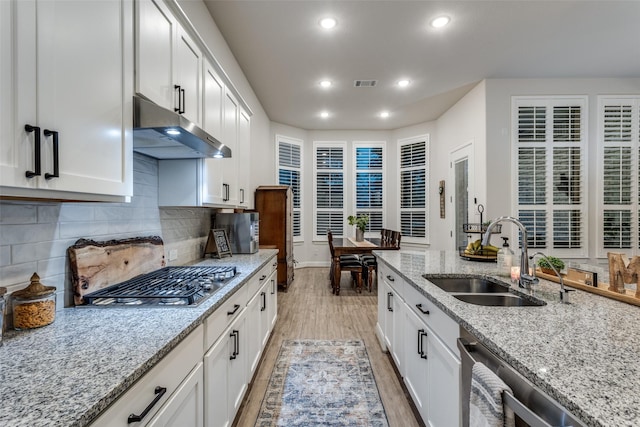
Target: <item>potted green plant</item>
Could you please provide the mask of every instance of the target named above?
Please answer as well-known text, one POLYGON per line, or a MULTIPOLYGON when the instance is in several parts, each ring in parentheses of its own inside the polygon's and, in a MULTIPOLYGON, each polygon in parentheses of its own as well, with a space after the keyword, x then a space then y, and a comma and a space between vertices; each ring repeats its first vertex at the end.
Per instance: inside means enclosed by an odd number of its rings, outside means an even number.
POLYGON ((548 274, 555 275, 555 274, 551 266, 555 267, 558 272, 565 268, 565 263, 561 259, 551 256, 546 259, 541 257, 538 261, 538 265, 543 273, 548 274))
POLYGON ((364 233, 369 220, 369 216, 362 214, 357 217, 353 215, 349 215, 347 218, 349 225, 356 225, 356 241, 364 241, 364 233))

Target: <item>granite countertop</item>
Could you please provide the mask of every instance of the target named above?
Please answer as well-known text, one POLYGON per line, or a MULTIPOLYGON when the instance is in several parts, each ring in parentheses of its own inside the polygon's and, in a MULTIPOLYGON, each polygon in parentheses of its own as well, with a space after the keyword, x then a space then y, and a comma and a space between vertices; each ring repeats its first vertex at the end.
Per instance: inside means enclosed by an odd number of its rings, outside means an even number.
POLYGON ((154 366, 218 307, 242 286, 278 252, 270 249, 250 255, 235 255, 231 258, 204 260, 197 265, 235 265, 240 273, 219 291, 196 307, 182 307, 68 308, 57 312, 55 322, 42 328, 25 331, 11 331, 5 334, 0 351, 0 426, 84 426, 92 421, 138 379, 154 366))
POLYGON ((423 273, 442 274, 485 274, 508 282, 507 278, 496 276, 496 264, 462 260, 456 252, 400 250, 375 252, 389 267, 411 284, 479 339, 490 349, 565 407, 589 426, 640 426, 640 410, 640 307, 627 304, 579 290, 571 294, 571 304, 561 304, 559 300, 559 284, 542 279, 532 295, 548 302, 544 307, 492 307, 472 305, 458 300, 422 277, 423 273))

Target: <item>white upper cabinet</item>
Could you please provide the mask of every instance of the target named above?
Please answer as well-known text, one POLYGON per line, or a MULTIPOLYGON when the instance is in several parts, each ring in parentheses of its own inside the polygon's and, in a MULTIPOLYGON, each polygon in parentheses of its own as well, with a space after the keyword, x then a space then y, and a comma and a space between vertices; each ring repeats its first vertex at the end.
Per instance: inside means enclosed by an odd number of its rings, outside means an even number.
MULTIPOLYGON (((205 131, 222 142, 224 141, 222 130, 223 128, 224 100, 225 86, 222 80, 209 60, 205 58, 204 62, 203 85, 203 105, 202 124, 205 131)), ((203 173, 202 202, 205 204, 223 204, 224 195, 222 159, 203 159, 203 173)), ((237 153, 232 152, 232 156, 237 153)))
POLYGON ((133 6, 130 0, 100 2, 43 0, 39 1, 0 1, 1 55, 1 109, 0 169, 1 195, 8 196, 90 200, 121 201, 132 195, 132 141, 133 47, 133 6))
POLYGON ((252 207, 253 203, 253 196, 249 192, 251 166, 250 165, 250 117, 245 111, 241 110, 239 115, 237 152, 238 164, 238 185, 239 197, 238 204, 243 207, 252 207))
POLYGON ((239 111, 238 102, 233 94, 227 90, 224 99, 223 141, 232 151, 232 157, 228 158, 222 159, 223 173, 223 192, 224 190, 223 200, 226 204, 237 205, 239 200, 238 195, 238 177, 239 173, 238 166, 238 158, 239 154, 238 145, 238 135, 239 111))
POLYGON ((198 46, 191 38, 162 0, 141 0, 136 3, 137 7, 136 56, 136 91, 159 105, 183 115, 191 121, 201 125, 201 111, 202 89, 201 85, 202 53, 198 46))

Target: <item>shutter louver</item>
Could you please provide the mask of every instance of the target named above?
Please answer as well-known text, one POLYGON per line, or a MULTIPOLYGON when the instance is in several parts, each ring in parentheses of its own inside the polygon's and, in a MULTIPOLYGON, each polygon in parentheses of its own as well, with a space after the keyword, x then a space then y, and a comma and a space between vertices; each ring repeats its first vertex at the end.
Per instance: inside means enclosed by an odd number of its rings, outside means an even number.
POLYGON ((315 163, 316 167, 315 176, 315 231, 315 236, 325 236, 328 229, 336 236, 342 236, 344 232, 344 222, 345 218, 344 211, 344 146, 315 146, 315 163))
POLYGON ((368 146, 360 145, 355 147, 355 200, 356 216, 365 215, 369 215, 369 221, 367 225, 366 232, 378 231, 382 229, 384 220, 383 198, 384 194, 383 155, 383 146, 368 146))
POLYGON ((582 192, 581 183, 581 173, 582 169, 581 164, 581 148, 566 148, 554 148, 553 153, 553 198, 554 204, 580 204, 582 192))
POLYGON ((400 229, 403 236, 423 239, 427 237, 427 186, 426 182, 427 176, 427 145, 426 141, 419 141, 403 144, 400 148, 400 229))
POLYGON ((631 236, 632 238, 631 227, 631 211, 627 210, 604 210, 603 217, 603 245, 605 249, 628 249, 632 247, 631 236))
POLYGON ((344 232, 343 227, 344 221, 344 217, 342 211, 337 212, 323 211, 319 211, 317 214, 317 222, 316 235, 321 236, 326 235, 327 230, 331 230, 334 235, 338 236, 342 236, 344 232))
POLYGON ((581 127, 581 106, 556 106, 553 110, 554 114, 553 123, 553 142, 579 142, 582 140, 581 127))
POLYGON ((281 185, 286 185, 291 186, 293 198, 293 237, 302 238, 302 227, 301 223, 302 219, 301 208, 301 178, 302 174, 301 155, 301 145, 298 143, 291 143, 278 140, 278 183, 281 185))
POLYGON ((518 149, 518 190, 519 204, 524 205, 546 204, 546 149, 541 147, 522 147, 518 149))
POLYGON ((519 210, 519 218, 523 225, 526 227, 528 235, 528 244, 529 248, 547 248, 547 220, 546 216, 547 216, 546 210, 519 210))
POLYGON ((582 247, 582 235, 583 231, 582 226, 582 218, 581 211, 577 210, 554 210, 553 215, 553 246, 557 249, 577 249, 582 247))
POLYGON ((518 110, 518 142, 546 142, 546 107, 542 106, 521 106, 518 110))
POLYGON ((605 205, 629 205, 631 202, 631 178, 632 170, 631 147, 605 147, 603 159, 603 199, 605 205))

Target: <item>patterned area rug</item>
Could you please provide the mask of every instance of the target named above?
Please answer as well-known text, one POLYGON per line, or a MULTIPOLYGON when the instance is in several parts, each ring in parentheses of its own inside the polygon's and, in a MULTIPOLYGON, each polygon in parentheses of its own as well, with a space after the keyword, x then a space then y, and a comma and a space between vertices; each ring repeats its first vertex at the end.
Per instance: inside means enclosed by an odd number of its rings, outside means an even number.
POLYGON ((283 342, 255 425, 260 427, 275 426, 374 426, 379 427, 388 426, 386 415, 380 398, 364 343, 359 340, 336 341, 332 340, 288 340, 283 342))

